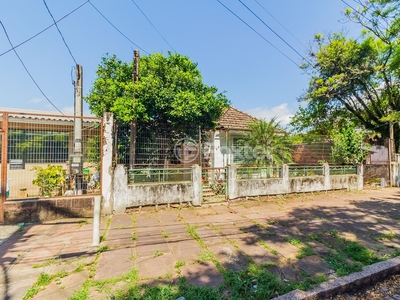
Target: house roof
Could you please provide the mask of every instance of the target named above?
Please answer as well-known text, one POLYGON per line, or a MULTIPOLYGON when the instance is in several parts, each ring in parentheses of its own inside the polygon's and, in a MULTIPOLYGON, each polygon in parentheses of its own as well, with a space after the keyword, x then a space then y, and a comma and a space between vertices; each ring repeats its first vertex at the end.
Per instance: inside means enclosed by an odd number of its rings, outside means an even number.
POLYGON ((217 123, 218 123, 218 127, 228 130, 249 130, 248 125, 248 124, 253 122, 253 121, 258 119, 254 117, 231 106, 229 108, 225 110, 217 123))

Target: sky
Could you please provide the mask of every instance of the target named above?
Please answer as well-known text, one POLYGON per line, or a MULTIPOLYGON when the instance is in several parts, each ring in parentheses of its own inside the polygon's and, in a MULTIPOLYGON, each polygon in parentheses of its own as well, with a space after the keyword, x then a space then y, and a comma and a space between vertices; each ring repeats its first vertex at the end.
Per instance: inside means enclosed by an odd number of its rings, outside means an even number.
MULTIPOLYGON (((0 20, 14 46, 23 43, 15 49, 36 82, 51 102, 66 115, 73 115, 74 105, 74 88, 72 84, 75 62, 83 66, 83 94, 87 95, 96 77, 96 70, 102 56, 114 53, 120 60, 131 61, 134 49, 139 49, 142 56, 157 52, 167 55, 169 50, 186 56, 197 63, 205 84, 215 86, 227 96, 233 106, 256 117, 270 118, 276 115, 283 125, 287 124, 300 105, 298 98, 307 89, 309 76, 298 67, 303 61, 301 56, 306 57, 314 34, 344 31, 350 36, 357 37, 360 31, 359 27, 345 19, 343 12, 347 5, 340 0, 240 0, 146 0, 71 0, 65 1, 53 0, 5 0, 0 0, 0 20), (54 23, 44 3, 57 21, 84 3, 84 5, 57 23, 74 59, 70 55, 55 25, 23 44, 28 39, 54 23), (120 32, 107 22, 104 15, 120 32), (244 24, 241 19, 252 27, 254 31, 244 24), (281 38, 277 37, 269 28, 276 32, 281 38), (231 9, 232 13, 220 3, 231 9)), ((0 107, 29 109, 47 111, 56 111, 52 104, 44 97, 32 80, 13 51, 5 52, 11 49, 5 33, 0 26, 0 107)), ((89 106, 84 103, 84 114, 90 114, 89 106)), ((348 0, 349 5, 355 5, 352 0, 348 0)))

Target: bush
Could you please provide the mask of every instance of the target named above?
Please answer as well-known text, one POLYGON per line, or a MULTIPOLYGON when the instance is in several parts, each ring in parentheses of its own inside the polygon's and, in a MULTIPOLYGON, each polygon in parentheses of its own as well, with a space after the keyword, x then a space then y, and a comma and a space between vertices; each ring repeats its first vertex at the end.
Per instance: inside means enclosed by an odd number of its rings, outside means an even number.
POLYGON ((62 168, 62 166, 49 165, 45 168, 39 166, 35 166, 32 170, 36 171, 36 178, 31 182, 40 188, 40 196, 50 196, 54 190, 58 188, 59 190, 58 194, 60 193, 66 179, 66 172, 62 168))

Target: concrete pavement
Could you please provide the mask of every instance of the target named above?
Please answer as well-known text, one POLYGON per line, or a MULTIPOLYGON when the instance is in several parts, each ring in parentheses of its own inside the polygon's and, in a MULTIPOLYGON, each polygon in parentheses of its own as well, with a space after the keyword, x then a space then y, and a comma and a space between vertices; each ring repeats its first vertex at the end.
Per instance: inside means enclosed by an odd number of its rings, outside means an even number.
POLYGON ((332 278, 338 277, 322 257, 329 251, 325 245, 315 240, 311 242, 313 254, 298 256, 302 249, 292 241, 303 240, 303 236, 335 231, 352 240, 356 240, 379 254, 390 254, 400 247, 400 189, 394 188, 359 192, 336 192, 263 198, 262 201, 242 201, 205 206, 201 208, 188 207, 182 208, 148 207, 125 214, 102 218, 101 223, 102 243, 96 247, 92 246, 92 219, 68 219, 38 224, 28 224, 20 228, 0 226, 0 294, 0 299, 22 299, 30 292, 33 299, 69 299, 75 294, 85 292, 88 299, 107 299, 130 280, 123 275, 136 269, 139 282, 152 285, 173 283, 182 275, 190 285, 217 287, 224 284, 224 278, 215 262, 229 270, 244 270, 250 262, 265 266, 274 274, 286 282, 299 281, 320 275, 332 278), (92 284, 88 289, 88 282, 103 282, 120 277, 104 289, 92 284), (44 274, 52 276, 47 285, 38 286, 37 279, 44 274), (16 231, 11 237, 1 239, 2 235, 6 237, 6 230, 16 231), (378 238, 393 232, 391 240, 378 238))

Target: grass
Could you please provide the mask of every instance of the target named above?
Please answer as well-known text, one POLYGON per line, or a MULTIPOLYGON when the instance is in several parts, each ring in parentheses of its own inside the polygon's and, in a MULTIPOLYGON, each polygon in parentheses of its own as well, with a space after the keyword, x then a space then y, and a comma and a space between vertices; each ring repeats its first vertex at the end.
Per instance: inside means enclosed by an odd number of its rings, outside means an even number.
POLYGON ((265 242, 260 240, 259 242, 258 240, 258 243, 268 250, 274 255, 278 255, 279 254, 278 251, 277 251, 270 246, 265 243, 265 242))
POLYGON ((28 290, 23 298, 23 300, 31 299, 33 297, 37 294, 53 281, 68 276, 68 272, 64 271, 61 271, 57 273, 53 275, 52 275, 42 272, 33 286, 28 290))
POLYGON ((287 242, 288 242, 293 245, 300 249, 300 251, 296 254, 296 258, 299 259, 309 256, 314 255, 315 253, 309 245, 307 244, 302 243, 299 238, 288 237, 290 238, 286 238, 287 242))
POLYGON ((53 258, 46 261, 45 262, 33 265, 33 268, 39 268, 48 266, 54 264, 58 263, 60 258, 61 257, 57 256, 53 258))

